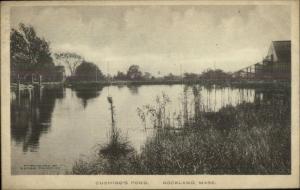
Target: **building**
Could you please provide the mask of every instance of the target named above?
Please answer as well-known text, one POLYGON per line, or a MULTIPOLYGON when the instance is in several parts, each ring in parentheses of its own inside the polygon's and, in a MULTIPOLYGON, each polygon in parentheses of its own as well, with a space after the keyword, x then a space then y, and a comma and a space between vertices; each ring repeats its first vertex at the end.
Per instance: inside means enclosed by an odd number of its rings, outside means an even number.
POLYGON ((291 41, 273 41, 270 46, 268 52, 267 56, 263 59, 262 66, 264 78, 269 79, 281 79, 285 80, 291 78, 291 41))
POLYGON ((251 80, 249 79, 260 80, 290 80, 291 78, 291 41, 273 41, 270 46, 267 54, 264 59, 260 62, 253 65, 248 66, 233 73, 233 78, 240 79, 244 79, 251 80))
POLYGON ((232 75, 231 74, 232 78, 237 79, 243 79, 250 80, 254 80, 256 76, 257 64, 253 65, 251 65, 239 70, 236 73, 235 71, 232 75))
POLYGON ((65 67, 63 66, 55 66, 55 76, 56 74, 55 79, 55 81, 64 82, 66 78, 65 71, 65 67))
POLYGON ((264 74, 263 65, 262 63, 257 63, 254 65, 255 71, 255 78, 258 79, 263 79, 264 78, 264 74))

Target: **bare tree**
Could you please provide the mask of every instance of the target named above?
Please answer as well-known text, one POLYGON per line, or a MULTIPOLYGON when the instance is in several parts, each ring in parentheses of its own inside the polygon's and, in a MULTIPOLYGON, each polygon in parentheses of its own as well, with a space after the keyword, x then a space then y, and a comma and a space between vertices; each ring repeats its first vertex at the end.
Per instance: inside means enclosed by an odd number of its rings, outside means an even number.
POLYGON ((79 55, 75 53, 69 52, 63 52, 61 53, 55 53, 54 55, 55 59, 58 63, 66 66, 70 72, 71 76, 74 76, 77 66, 81 64, 84 59, 79 55))

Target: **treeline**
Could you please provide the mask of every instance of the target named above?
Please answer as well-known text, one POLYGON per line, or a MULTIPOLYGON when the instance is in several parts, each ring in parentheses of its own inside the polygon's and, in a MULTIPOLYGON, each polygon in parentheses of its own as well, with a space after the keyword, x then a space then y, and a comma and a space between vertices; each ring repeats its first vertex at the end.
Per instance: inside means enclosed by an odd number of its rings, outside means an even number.
POLYGON ((20 82, 24 83, 28 82, 41 81, 52 82, 56 81, 63 82, 66 78, 66 71, 69 75, 66 79, 73 80, 101 80, 105 78, 101 71, 96 64, 85 61, 83 57, 75 53, 69 52, 65 52, 53 53, 50 48, 50 43, 43 38, 37 35, 35 30, 31 25, 27 26, 21 22, 17 29, 12 28, 10 34, 10 60, 11 78, 11 82, 20 82))
POLYGON ((230 73, 225 72, 219 69, 212 70, 212 69, 204 71, 200 74, 192 73, 185 73, 182 75, 175 75, 171 73, 165 76, 156 77, 148 72, 142 72, 140 67, 137 65, 131 65, 126 72, 118 71, 116 75, 112 76, 110 74, 104 75, 97 65, 94 63, 86 61, 82 56, 72 52, 51 52, 50 43, 41 37, 37 36, 35 29, 31 26, 26 26, 25 24, 21 23, 17 29, 12 28, 10 36, 10 49, 11 81, 14 82, 18 81, 23 82, 42 80, 45 81, 64 81, 65 79, 69 81, 109 81, 113 80, 118 81, 149 81, 153 80, 160 81, 173 81, 186 80, 190 81, 203 80, 228 80, 232 78, 230 73))
POLYGON ((151 73, 147 72, 143 73, 138 65, 131 65, 127 71, 128 72, 124 73, 119 71, 118 72, 113 78, 115 80, 132 80, 136 81, 153 80, 175 81, 182 80, 194 81, 199 80, 231 80, 232 78, 232 74, 224 71, 220 69, 209 69, 205 71, 200 74, 194 73, 183 73, 183 75, 177 75, 170 73, 169 74, 165 76, 157 77, 153 76, 151 73))

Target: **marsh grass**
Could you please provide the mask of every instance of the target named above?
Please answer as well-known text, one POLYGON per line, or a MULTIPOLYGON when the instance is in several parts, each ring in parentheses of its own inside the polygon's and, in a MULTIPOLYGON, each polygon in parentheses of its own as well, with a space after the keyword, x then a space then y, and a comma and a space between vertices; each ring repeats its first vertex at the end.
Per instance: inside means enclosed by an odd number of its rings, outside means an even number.
POLYGON ((164 93, 163 92, 161 96, 157 96, 155 100, 155 105, 145 105, 141 108, 138 107, 137 110, 138 115, 142 121, 146 130, 147 126, 147 122, 150 121, 150 127, 157 128, 167 128, 171 126, 170 120, 171 121, 170 113, 168 112, 167 111, 167 106, 170 102, 170 100, 168 96, 164 93))
MULTIPOLYGON (((194 107, 189 107, 194 110, 194 115, 190 115, 191 111, 185 111, 189 114, 189 118, 184 116, 184 127, 180 130, 172 130, 172 128, 159 128, 155 136, 147 142, 141 153, 140 158, 142 169, 142 173, 149 174, 290 174, 291 169, 290 116, 289 93, 278 95, 273 93, 261 101, 253 103, 248 103, 244 102, 235 107, 229 105, 222 108, 216 112, 206 112, 201 109, 201 89, 193 86, 194 102, 194 107)), ((182 103, 187 104, 185 100, 182 103)))
POLYGON ((122 136, 119 129, 115 129, 110 131, 110 135, 109 142, 103 145, 98 145, 94 154, 88 157, 84 157, 76 161, 72 169, 73 174, 87 175, 106 174, 128 174, 138 170, 135 167, 135 163, 136 158, 135 158, 137 154, 126 137, 122 136))
MULTIPOLYGON (((283 126, 278 123, 274 125, 266 122, 264 126, 244 120, 244 115, 238 115, 240 111, 238 107, 235 111, 237 121, 230 121, 235 125, 225 128, 216 127, 214 121, 204 127, 190 128, 181 131, 163 130, 159 131, 154 138, 147 142, 140 157, 141 162, 143 167, 142 171, 149 174, 290 174, 290 128, 287 126, 283 126)), ((232 112, 231 107, 229 110, 232 112)))
POLYGON ((121 136, 120 130, 119 129, 115 129, 111 131, 110 137, 110 141, 106 144, 101 146, 101 147, 98 154, 101 155, 103 155, 105 157, 119 157, 127 155, 129 153, 134 151, 134 150, 130 145, 130 143, 126 137, 121 136))

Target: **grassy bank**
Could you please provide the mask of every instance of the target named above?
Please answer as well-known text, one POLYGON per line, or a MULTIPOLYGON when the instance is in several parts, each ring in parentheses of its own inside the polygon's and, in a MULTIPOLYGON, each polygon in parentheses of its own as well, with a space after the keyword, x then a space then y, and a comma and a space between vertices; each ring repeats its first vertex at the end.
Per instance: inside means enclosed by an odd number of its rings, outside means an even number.
POLYGON ((213 128, 207 128, 204 130, 193 131, 189 133, 185 132, 175 134, 165 130, 161 135, 165 138, 158 140, 160 138, 155 136, 155 139, 147 143, 140 157, 140 164, 141 166, 140 173, 145 174, 290 174, 289 149, 289 144, 288 139, 283 135, 288 135, 287 129, 278 128, 274 129, 268 125, 266 128, 255 127, 250 129, 240 129, 234 128, 229 130, 226 135, 213 128), (276 142, 272 142, 272 138, 278 137, 283 138, 283 145, 276 142))
MULTIPOLYGON (((212 116, 203 116, 206 121, 198 125, 194 123, 194 127, 189 127, 182 130, 158 130, 154 138, 150 139, 146 144, 139 156, 140 173, 147 174, 290 174, 290 132, 289 121, 277 120, 272 121, 276 116, 271 113, 267 113, 261 116, 257 116, 255 107, 250 105, 242 105, 237 108, 229 107, 222 110, 214 114, 214 119, 208 119, 212 116)), ((285 117, 282 115, 277 115, 277 117, 285 117)))

